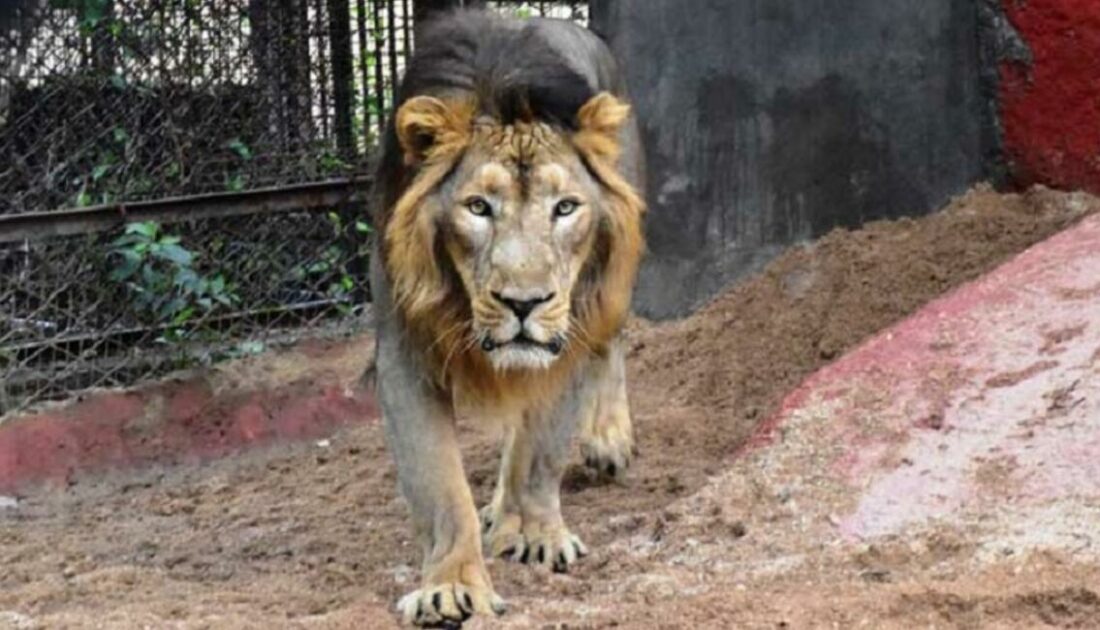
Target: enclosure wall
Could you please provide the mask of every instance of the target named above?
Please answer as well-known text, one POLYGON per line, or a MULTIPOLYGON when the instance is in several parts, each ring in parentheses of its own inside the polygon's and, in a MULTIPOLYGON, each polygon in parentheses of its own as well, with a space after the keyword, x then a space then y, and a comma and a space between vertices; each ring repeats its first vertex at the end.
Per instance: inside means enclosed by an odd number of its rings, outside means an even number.
POLYGON ((635 301, 639 313, 663 318, 684 313, 736 278, 752 272, 785 247, 820 235, 837 226, 855 226, 872 219, 926 213, 984 176, 996 140, 980 72, 977 3, 948 0, 873 0, 782 2, 767 0, 610 0, 592 5, 592 26, 606 36, 625 65, 643 128, 649 168, 649 256, 635 301))
POLYGON ((991 26, 997 56, 992 67, 999 80, 999 111, 1004 134, 1005 157, 1014 182, 1021 186, 1038 183, 1065 189, 1083 189, 1100 194, 1100 4, 1094 0, 997 0, 1000 9, 991 26))

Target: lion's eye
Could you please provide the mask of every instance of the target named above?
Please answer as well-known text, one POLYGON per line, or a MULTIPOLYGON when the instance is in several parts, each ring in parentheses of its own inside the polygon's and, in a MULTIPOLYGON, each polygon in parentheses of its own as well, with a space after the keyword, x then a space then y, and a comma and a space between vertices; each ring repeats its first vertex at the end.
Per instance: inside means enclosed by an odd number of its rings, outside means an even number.
POLYGON ((554 208, 554 217, 563 217, 571 215, 581 205, 576 200, 568 199, 564 199, 557 203, 554 208))
POLYGON ((492 212, 492 208, 488 201, 480 197, 475 197, 468 200, 465 204, 468 210, 476 216, 485 217, 491 216, 492 212))

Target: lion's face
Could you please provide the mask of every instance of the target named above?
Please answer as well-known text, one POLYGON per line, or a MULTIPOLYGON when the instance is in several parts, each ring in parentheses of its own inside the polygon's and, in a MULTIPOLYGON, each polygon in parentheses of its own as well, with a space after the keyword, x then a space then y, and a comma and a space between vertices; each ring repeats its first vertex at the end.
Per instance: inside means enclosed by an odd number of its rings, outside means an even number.
POLYGON ((496 369, 540 369, 552 364, 569 343, 581 338, 572 311, 572 295, 579 276, 593 251, 597 223, 604 212, 601 190, 573 148, 547 125, 519 123, 513 126, 479 125, 455 171, 437 190, 431 204, 442 209, 440 224, 445 250, 460 277, 470 305, 470 336, 496 369))
POLYGON ((444 378, 454 369, 468 377, 485 367, 491 372, 536 374, 571 358, 604 348, 624 322, 643 245, 641 223, 644 204, 617 170, 618 132, 629 108, 608 94, 595 96, 577 114, 577 129, 567 131, 536 120, 507 124, 475 115, 475 104, 416 96, 397 111, 396 128, 406 161, 415 174, 399 196, 384 227, 386 265, 392 277, 395 303, 422 344, 431 350, 444 378))

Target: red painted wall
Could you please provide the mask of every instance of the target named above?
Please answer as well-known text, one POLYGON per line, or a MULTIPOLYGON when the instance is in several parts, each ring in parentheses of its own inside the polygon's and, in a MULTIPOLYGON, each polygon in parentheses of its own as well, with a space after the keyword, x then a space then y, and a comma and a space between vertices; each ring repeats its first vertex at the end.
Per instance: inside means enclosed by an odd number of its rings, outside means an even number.
POLYGON ((1040 183, 1063 189, 1083 189, 1100 194, 1100 0, 1001 0, 1008 18, 1032 52, 1033 63, 1010 62, 1001 65, 1001 112, 1006 153, 1018 185, 1040 183))

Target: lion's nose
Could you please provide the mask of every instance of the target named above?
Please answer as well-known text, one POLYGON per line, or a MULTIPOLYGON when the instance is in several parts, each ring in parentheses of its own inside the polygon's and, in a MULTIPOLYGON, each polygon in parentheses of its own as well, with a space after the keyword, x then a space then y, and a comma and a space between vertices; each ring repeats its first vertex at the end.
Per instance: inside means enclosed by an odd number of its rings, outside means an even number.
POLYGON ((512 310, 520 321, 525 320, 536 307, 541 304, 547 302, 553 298, 555 294, 551 293, 533 298, 523 299, 507 296, 498 292, 491 293, 495 299, 505 305, 512 310))

